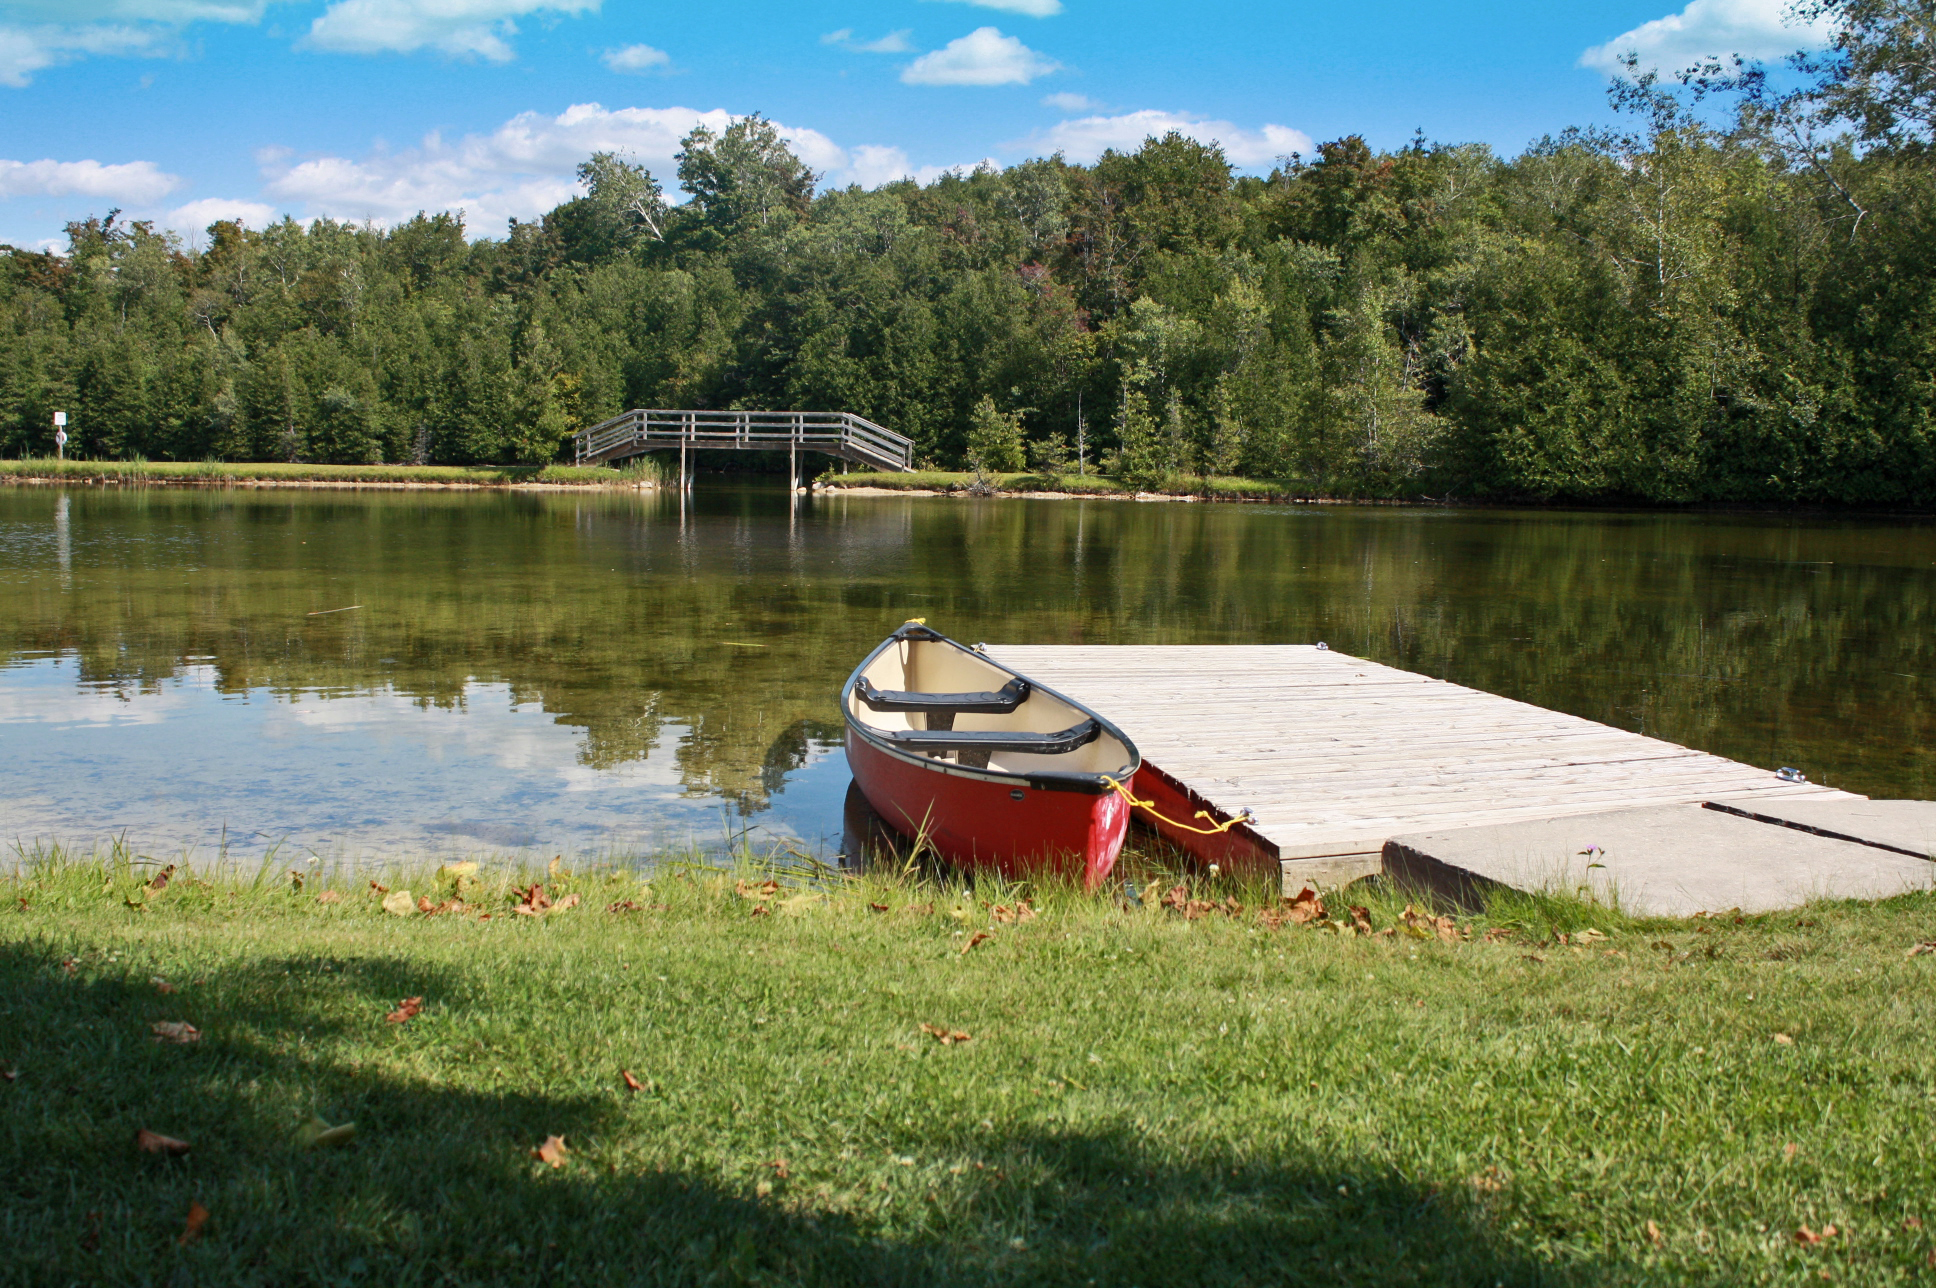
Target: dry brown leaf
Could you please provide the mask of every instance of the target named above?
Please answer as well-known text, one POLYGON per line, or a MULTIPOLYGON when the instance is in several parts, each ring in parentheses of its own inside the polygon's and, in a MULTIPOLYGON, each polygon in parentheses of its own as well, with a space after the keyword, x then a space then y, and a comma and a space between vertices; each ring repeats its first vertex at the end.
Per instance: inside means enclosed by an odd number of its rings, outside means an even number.
POLYGON ((176 1139, 142 1128, 135 1133, 135 1144, 138 1151, 173 1156, 182 1156, 189 1152, 190 1146, 187 1142, 176 1139))
POLYGON ((757 885, 741 880, 735 882, 735 889, 740 898, 750 901, 770 900, 778 893, 780 886, 776 880, 770 879, 757 885))
POLYGON ((754 907, 749 914, 750 917, 755 917, 770 916, 769 907, 763 903, 754 907))
POLYGON ((961 951, 964 955, 969 951, 992 937, 988 932, 975 932, 966 942, 961 951))
POLYGON ((1650 1219, 1646 1225, 1646 1232, 1649 1242, 1656 1247, 1664 1246, 1664 1237, 1656 1222, 1650 1219))
POLYGON ((936 1039, 944 1046, 951 1046, 958 1042, 965 1042, 971 1040, 971 1035, 965 1031, 953 1030, 923 1022, 918 1025, 920 1031, 936 1039))
POLYGON ((1450 916, 1439 916, 1433 924, 1439 939, 1443 942, 1455 944, 1470 936, 1469 928, 1460 928, 1450 916))
POLYGON ((1936 940, 1918 942, 1907 951, 1906 957, 1912 958, 1924 955, 1936 954, 1936 940))
POLYGON ((1522 960, 1534 963, 1543 963, 1547 960, 1545 956, 1535 953, 1523 954, 1522 960))
POLYGON ((170 864, 161 871, 147 884, 145 888, 149 894, 158 894, 168 887, 176 870, 176 865, 170 864))
POLYGON ((1507 1178, 1497 1165, 1491 1165, 1468 1180, 1474 1190, 1482 1194, 1498 1194, 1506 1188, 1507 1178))
POLYGON ((209 1211, 198 1201, 192 1201, 187 1214, 184 1231, 178 1240, 179 1245, 186 1246, 194 1242, 200 1235, 210 1216, 209 1211))
POLYGON ((578 893, 574 892, 568 894, 553 906, 552 911, 563 911, 578 906, 582 900, 578 893))
POLYGON ((562 855, 555 856, 549 863, 547 869, 549 878, 555 879, 559 876, 562 863, 562 855))
POLYGON ((1921 1219, 1912 1215, 1904 1219, 1901 1228, 1906 1231, 1912 1231, 1922 1228, 1923 1223, 1921 1219))
POLYGON ((644 1084, 629 1070, 622 1068, 620 1072, 623 1081, 628 1090, 635 1093, 644 1089, 644 1084))
POLYGON ((24 913, 30 910, 31 905, 29 900, 25 897, 17 897, 18 911, 24 913))
POLYGON ((410 889, 400 889, 384 897, 381 902, 381 906, 384 911, 393 915, 406 917, 418 910, 410 889))
POLYGON ((1778 1044, 1788 1046, 1794 1045, 1794 1038, 1785 1032, 1778 1032, 1773 1035, 1773 1040, 1778 1044))
POLYGON ((643 911, 643 906, 635 900, 627 899, 608 904, 606 911, 614 914, 643 911))
POLYGON ((1791 1142, 1783 1146, 1782 1152, 1784 1160, 1790 1160, 1794 1158, 1797 1153, 1799 1148, 1797 1144, 1791 1142))
POLYGON ((381 884, 374 879, 369 882, 369 888, 372 893, 378 895, 389 894, 390 888, 381 884))
POLYGON ((342 898, 341 892, 334 890, 327 890, 317 895, 315 901, 320 904, 332 904, 340 902, 342 898))
POLYGON ((1353 933, 1362 936, 1369 936, 1374 933, 1368 908, 1359 906, 1352 906, 1347 909, 1351 919, 1353 933))
POLYGON ((159 994, 175 994, 179 990, 164 977, 151 977, 151 983, 159 994))
POLYGON ((870 902, 868 906, 874 913, 885 913, 889 911, 889 905, 882 903, 874 903, 870 902))
POLYGON ((1797 1243, 1805 1245, 1816 1245, 1827 1239, 1835 1237, 1838 1233, 1837 1229, 1832 1223, 1823 1227, 1819 1233, 1812 1230, 1806 1225, 1799 1227, 1795 1232, 1793 1237, 1797 1243))
POLYGON ((397 1009, 387 1014, 386 1019, 393 1024, 407 1023, 421 1013, 423 997, 418 996, 402 999, 397 1009))
POLYGON ((193 1025, 185 1021, 161 1021, 150 1025, 158 1041, 177 1044, 186 1044, 200 1041, 201 1033, 193 1025))
POLYGON ((1217 905, 1209 901, 1192 899, 1187 901, 1183 907, 1183 914, 1186 920, 1194 921, 1217 911, 1217 905))
POLYGON ((554 1168, 562 1166, 568 1153, 563 1137, 551 1135, 538 1147, 532 1151, 534 1157, 554 1168))
POLYGON ((1232 895, 1224 900, 1223 909, 1226 914, 1234 918, 1242 917, 1246 907, 1232 895))
POLYGON ((919 916, 932 916, 935 910, 935 904, 931 901, 923 904, 908 904, 903 911, 919 916))
POLYGON ((1284 900, 1285 907, 1283 915, 1294 924, 1304 924, 1325 919, 1327 910, 1323 899, 1315 888, 1307 885, 1303 887, 1297 895, 1284 900))
POLYGON ((432 902, 427 896, 419 896, 417 903, 418 911, 427 914, 431 913, 436 906, 432 902))
POLYGON ((1492 943, 1511 939, 1515 933, 1512 928, 1496 926, 1487 929, 1483 936, 1483 942, 1492 943))
POLYGON ((1015 919, 1015 912, 1006 905, 994 905, 991 909, 991 916, 993 921, 998 924, 1012 924, 1015 919))
POLYGON ((514 887, 514 891, 519 897, 519 901, 512 910, 519 915, 532 916, 541 915, 551 907, 552 901, 546 893, 541 883, 535 883, 525 890, 514 887))
POLYGON ((776 1180, 790 1180, 790 1170, 788 1161, 782 1157, 771 1161, 764 1165, 774 1170, 776 1180))
POLYGON ((1183 885, 1179 885, 1170 889, 1162 896, 1161 903, 1163 907, 1181 910, 1190 902, 1188 887, 1183 885))

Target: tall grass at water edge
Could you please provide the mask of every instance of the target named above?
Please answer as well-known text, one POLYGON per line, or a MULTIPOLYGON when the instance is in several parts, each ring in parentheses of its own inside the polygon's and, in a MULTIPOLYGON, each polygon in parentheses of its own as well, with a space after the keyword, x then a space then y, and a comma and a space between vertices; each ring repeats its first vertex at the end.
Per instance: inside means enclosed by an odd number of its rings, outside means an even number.
POLYGON ((1928 1039, 1936 972, 1936 896, 1818 905, 1783 915, 1640 922, 1578 900, 1511 898, 1442 922, 1395 891, 1354 887, 1300 924, 1267 887, 1183 879, 1139 858, 1109 893, 771 866, 747 853, 730 869, 675 855, 655 867, 362 871, 174 870, 131 854, 21 853, 0 898, 0 1160, 4 1283, 1259 1283, 1494 1284, 1927 1282, 1936 1269, 1936 1081, 1928 1039), (313 1147, 318 1123, 356 1125, 349 1144, 313 1147), (186 1143, 180 1156, 137 1149, 143 1129, 186 1143), (196 1041, 158 1041, 154 1025, 186 1022, 196 1041))

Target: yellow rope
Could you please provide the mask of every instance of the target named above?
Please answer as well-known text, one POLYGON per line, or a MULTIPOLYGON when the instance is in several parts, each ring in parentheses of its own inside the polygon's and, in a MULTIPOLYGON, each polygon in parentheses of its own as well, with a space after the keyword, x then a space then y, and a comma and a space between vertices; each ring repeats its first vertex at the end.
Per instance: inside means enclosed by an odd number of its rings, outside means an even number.
MULTIPOLYGON (((1132 807, 1141 808, 1158 820, 1178 829, 1200 835, 1218 835, 1241 823, 1251 821, 1255 816, 1247 807, 1234 817, 1208 828, 1201 828, 1169 818, 1155 810, 1153 800, 1140 800, 1134 797, 1124 785, 1110 776, 1102 775, 1102 781, 1122 796, 1132 807)), ((1209 821, 1213 815, 1207 810, 1197 810, 1193 817, 1209 821)))

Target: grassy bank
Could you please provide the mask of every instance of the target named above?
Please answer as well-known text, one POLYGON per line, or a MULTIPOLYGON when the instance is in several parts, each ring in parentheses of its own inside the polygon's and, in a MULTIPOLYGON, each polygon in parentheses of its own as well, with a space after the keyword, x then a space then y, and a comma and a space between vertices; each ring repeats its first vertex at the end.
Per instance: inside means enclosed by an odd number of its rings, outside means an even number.
POLYGON ((279 463, 215 462, 87 461, 40 459, 0 460, 0 482, 65 481, 86 484, 183 485, 192 486, 259 485, 446 486, 475 487, 547 486, 636 486, 658 480, 657 464, 646 458, 623 469, 568 466, 319 465, 279 463))
MULTIPOLYGON (((1038 494, 1128 497, 1141 495, 1231 501, 1364 500, 1373 498, 1326 490, 1295 481, 1265 480, 1220 476, 1214 477, 1180 476, 1142 490, 1133 487, 1103 475, 1051 476, 1035 473, 1004 473, 988 475, 988 484, 1003 494, 1025 495, 1038 494)), ((897 491, 970 492, 977 481, 974 473, 929 470, 906 473, 863 472, 822 475, 817 484, 825 489, 874 488, 897 491)))
POLYGON ((1936 934, 1936 897, 1825 906, 1778 917, 1635 925, 1601 909, 1560 903, 1502 904, 1457 925, 1406 927, 1399 899, 1364 897, 1370 936, 1338 905, 1318 923, 1269 925, 1259 889, 1194 887, 1180 909, 1038 892, 1032 917, 1013 919, 1019 893, 873 881, 812 892, 704 870, 538 874, 551 910, 521 915, 522 881, 486 872, 480 882, 386 876, 382 885, 183 877, 153 890, 154 866, 42 860, 0 889, 0 1156, 9 1283, 1261 1283, 1494 1284, 1927 1282, 1936 1259, 1936 1076, 1928 1052, 1936 956, 1905 953, 1936 934), (356 1124, 350 1144, 304 1148, 310 1120, 356 1124), (140 1151, 140 1129, 187 1142, 184 1156, 140 1151), (154 1026, 186 1022, 198 1040, 159 1041, 154 1026))

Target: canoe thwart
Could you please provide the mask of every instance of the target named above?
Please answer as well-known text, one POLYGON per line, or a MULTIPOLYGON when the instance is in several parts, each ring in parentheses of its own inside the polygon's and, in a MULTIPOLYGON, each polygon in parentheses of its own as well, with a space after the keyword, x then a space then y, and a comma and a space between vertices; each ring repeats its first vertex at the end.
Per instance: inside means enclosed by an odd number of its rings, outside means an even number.
POLYGON ((871 711, 920 712, 931 714, 1013 714, 1028 698, 1032 688, 1026 680, 1012 679, 999 690, 976 692, 916 692, 878 689, 864 676, 855 685, 854 693, 871 711))
POLYGON ((1103 733, 1100 722, 1092 718, 1063 730, 1049 733, 1003 730, 971 731, 943 730, 877 730, 875 735, 895 745, 922 752, 956 751, 985 753, 1006 752, 1052 755, 1073 752, 1095 741, 1103 733))

